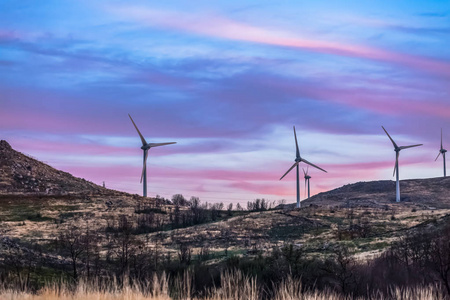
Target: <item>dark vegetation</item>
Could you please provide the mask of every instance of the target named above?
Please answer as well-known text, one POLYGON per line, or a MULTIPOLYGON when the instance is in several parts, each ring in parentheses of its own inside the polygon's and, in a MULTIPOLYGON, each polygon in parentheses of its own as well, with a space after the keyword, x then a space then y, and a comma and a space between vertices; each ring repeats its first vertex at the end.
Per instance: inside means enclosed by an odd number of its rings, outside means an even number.
MULTIPOLYGON (((146 202, 138 202, 134 211, 138 215, 135 226, 130 229, 134 234, 141 234, 183 228, 223 220, 250 212, 265 211, 271 209, 273 204, 263 199, 258 199, 247 202, 247 212, 245 212, 238 202, 235 211, 231 202, 226 208, 223 203, 218 203, 210 204, 206 203, 202 204, 199 198, 194 196, 187 200, 180 194, 175 194, 170 201, 164 199, 157 196, 156 201, 150 200, 146 202), (162 215, 168 215, 170 221, 166 222, 162 215), (169 203, 174 204, 168 208, 162 205, 169 203)), ((117 232, 121 231, 123 222, 128 222, 125 216, 120 216, 117 223, 113 220, 108 225, 106 230, 109 232, 117 232)))
MULTIPOLYGON (((394 242, 382 255, 374 259, 362 261, 354 258, 354 248, 348 245, 350 241, 355 243, 360 239, 368 239, 375 231, 366 220, 371 213, 365 211, 357 217, 352 208, 348 209, 345 221, 337 222, 336 239, 343 242, 334 244, 326 250, 327 256, 315 256, 305 251, 305 247, 288 243, 273 248, 268 251, 250 244, 246 253, 226 250, 221 253, 213 252, 205 243, 198 252, 193 252, 193 243, 188 239, 170 238, 176 252, 169 252, 162 247, 163 239, 176 229, 222 220, 249 213, 240 208, 233 210, 232 206, 202 204, 196 196, 186 201, 182 195, 174 195, 171 202, 175 205, 169 207, 166 199, 137 203, 134 216, 121 215, 107 220, 107 225, 100 230, 93 230, 96 219, 90 214, 79 215, 62 212, 60 218, 77 218, 78 222, 60 222, 58 233, 45 244, 34 244, 2 237, 0 243, 0 280, 3 286, 18 286, 24 290, 36 290, 49 282, 62 280, 75 284, 82 278, 89 280, 103 280, 114 277, 120 283, 124 281, 142 283, 152 279, 154 274, 166 273, 172 278, 179 278, 188 270, 192 272, 194 294, 199 296, 207 289, 220 285, 220 274, 227 270, 239 270, 245 274, 256 278, 265 298, 269 299, 273 296, 274 288, 289 276, 302 280, 303 289, 334 290, 345 295, 362 296, 378 292, 388 295, 392 286, 411 287, 438 282, 450 296, 450 224, 446 221, 439 226, 433 226, 433 219, 428 224, 406 232, 403 237, 394 242)), ((271 208, 266 201, 256 200, 248 205, 251 210, 263 211, 271 208)), ((219 236, 225 241, 230 238, 230 232, 224 229, 219 236)), ((287 226, 283 235, 289 236, 296 226, 287 226)), ((35 223, 44 217, 38 213, 30 216, 35 223)))

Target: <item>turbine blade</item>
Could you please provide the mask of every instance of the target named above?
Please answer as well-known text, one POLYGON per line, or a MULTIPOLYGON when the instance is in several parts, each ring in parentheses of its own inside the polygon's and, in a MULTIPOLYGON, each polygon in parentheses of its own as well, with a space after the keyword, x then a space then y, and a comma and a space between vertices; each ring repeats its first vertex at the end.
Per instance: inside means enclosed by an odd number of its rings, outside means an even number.
POLYGON ((443 142, 442 131, 442 127, 441 129, 441 151, 443 148, 443 142))
POLYGON ((382 127, 383 129, 391 141, 394 147, 397 148, 399 147, 397 145, 391 137, 383 126, 382 127))
POLYGON ((163 146, 165 145, 176 144, 176 142, 169 142, 165 143, 151 143, 150 146, 153 147, 163 146))
POLYGON ((414 147, 422 146, 424 144, 414 144, 416 145, 404 146, 399 147, 400 150, 414 147))
POLYGON ((295 129, 295 125, 293 128, 294 128, 294 134, 296 146, 296 157, 298 158, 300 157, 300 153, 298 145, 296 133, 295 129))
POLYGON ((438 155, 435 160, 436 162, 437 160, 441 154, 441 153, 440 151, 438 155))
POLYGON ((301 161, 309 165, 318 169, 327 173, 327 171, 317 166, 302 158, 301 161))
POLYGON ((143 168, 142 170, 140 183, 142 183, 144 174, 146 171, 146 165, 148 154, 148 149, 145 154, 145 160, 144 158, 143 168))
POLYGON ((304 168, 302 168, 305 178, 307 174, 308 173, 306 173, 304 168))
POLYGON ((147 145, 147 142, 146 141, 139 130, 135 123, 130 115, 131 114, 128 114, 130 119, 131 119, 131 120, 139 135, 143 144, 143 146, 147 145))
POLYGON ((295 162, 290 168, 280 179, 281 180, 296 166, 300 163, 299 162, 295 162))

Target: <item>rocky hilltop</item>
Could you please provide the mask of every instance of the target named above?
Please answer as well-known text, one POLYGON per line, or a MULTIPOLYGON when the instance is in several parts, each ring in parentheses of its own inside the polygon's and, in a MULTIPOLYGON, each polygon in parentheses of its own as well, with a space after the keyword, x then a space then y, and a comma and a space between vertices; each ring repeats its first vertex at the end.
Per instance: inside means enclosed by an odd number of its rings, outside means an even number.
MULTIPOLYGON (((389 180, 381 181, 359 182, 342 186, 336 189, 318 194, 302 202, 302 204, 307 205, 313 204, 320 205, 333 205, 383 206, 387 204, 395 203, 395 181, 389 180)), ((408 203, 422 206, 427 209, 439 208, 441 209, 450 208, 450 177, 437 177, 437 178, 402 180, 400 181, 401 199, 401 203, 408 203)))
POLYGON ((0 195, 58 195, 81 194, 105 194, 118 193, 115 191, 109 190, 95 184, 84 179, 77 178, 68 173, 56 169, 48 165, 14 150, 5 140, 0 140, 0 195))

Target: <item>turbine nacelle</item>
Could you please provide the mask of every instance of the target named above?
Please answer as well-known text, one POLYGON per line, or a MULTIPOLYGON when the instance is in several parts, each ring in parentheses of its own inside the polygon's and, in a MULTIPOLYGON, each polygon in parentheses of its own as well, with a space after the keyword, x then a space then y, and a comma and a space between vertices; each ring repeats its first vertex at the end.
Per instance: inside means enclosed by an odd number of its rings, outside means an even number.
POLYGON ((174 144, 177 142, 168 142, 166 143, 149 143, 145 145, 144 145, 140 148, 145 151, 145 150, 149 150, 151 148, 161 146, 172 144, 174 144))
POLYGON ((306 179, 310 179, 312 177, 308 175, 309 170, 309 166, 307 166, 306 172, 304 168, 302 168, 304 174, 304 178, 306 179))

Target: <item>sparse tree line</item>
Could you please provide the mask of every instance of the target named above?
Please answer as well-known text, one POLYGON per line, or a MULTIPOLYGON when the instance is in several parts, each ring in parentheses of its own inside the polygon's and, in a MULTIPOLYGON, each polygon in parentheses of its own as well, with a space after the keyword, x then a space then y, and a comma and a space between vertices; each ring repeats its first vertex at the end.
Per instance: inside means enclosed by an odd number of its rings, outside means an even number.
MULTIPOLYGON (((244 209, 238 202, 234 208, 233 203, 231 203, 226 206, 222 203, 202 203, 198 197, 193 196, 188 200, 181 194, 174 194, 171 201, 157 196, 155 201, 150 200, 145 203, 138 201, 134 211, 138 215, 132 230, 137 234, 147 233, 187 227, 220 220, 240 214, 244 209), (170 206, 163 206, 163 204, 173 204, 170 206), (168 215, 168 220, 163 216, 168 215)), ((247 211, 253 212, 270 210, 274 207, 274 203, 264 199, 254 199, 256 200, 247 202, 247 211)), ((108 230, 113 231, 121 230, 112 221, 108 226, 108 230)))
MULTIPOLYGON (((202 203, 198 197, 191 197, 188 201, 182 194, 174 194, 171 201, 162 200, 162 202, 173 204, 169 206, 164 206, 164 210, 158 203, 160 201, 150 201, 146 204, 139 203, 135 209, 135 213, 138 215, 135 228, 136 233, 144 233, 183 228, 200 224, 217 221, 227 217, 233 216, 232 203, 228 207, 226 212, 224 209, 224 203, 218 203, 211 204, 207 203, 202 203)), ((113 230, 113 226, 111 226, 110 230, 113 230)))

